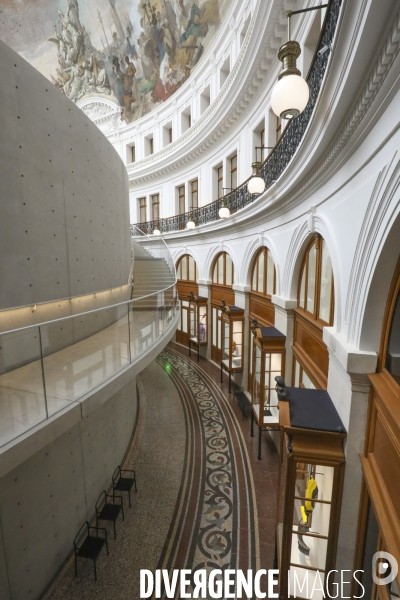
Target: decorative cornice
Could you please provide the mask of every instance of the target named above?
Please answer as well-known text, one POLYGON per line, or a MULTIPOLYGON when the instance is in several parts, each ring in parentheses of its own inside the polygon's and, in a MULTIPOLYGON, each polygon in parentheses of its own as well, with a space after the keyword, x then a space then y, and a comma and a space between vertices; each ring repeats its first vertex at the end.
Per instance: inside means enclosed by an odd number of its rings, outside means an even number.
POLYGON ((323 327, 323 340, 329 351, 330 355, 333 355, 346 373, 357 375, 364 375, 375 372, 377 361, 377 353, 362 351, 347 342, 345 336, 339 333, 332 327, 323 327))
MULTIPOLYGON (((273 61, 276 57, 274 52, 268 57, 268 49, 280 44, 286 32, 285 27, 275 21, 268 23, 263 35, 263 41, 257 49, 256 54, 250 52, 253 63, 245 80, 241 85, 241 90, 237 95, 232 105, 228 107, 227 99, 231 98, 236 79, 248 53, 248 49, 251 41, 260 37, 253 32, 260 21, 260 8, 264 3, 260 2, 251 21, 238 57, 228 77, 216 98, 191 128, 169 145, 150 156, 127 166, 128 177, 137 183, 141 183, 158 177, 160 167, 166 174, 186 164, 206 151, 229 130, 242 114, 259 90, 262 83, 265 79, 273 61), (207 125, 213 122, 217 123, 209 133, 196 145, 196 139, 206 129, 207 125), (225 114, 222 119, 215 119, 216 112, 221 108, 225 108, 225 114), (174 156, 184 147, 190 147, 189 151, 174 160, 174 156), (167 158, 172 158, 167 164, 159 164, 167 158), (143 172, 149 167, 153 168, 150 172, 143 172)), ((286 15, 287 2, 280 2, 277 8, 282 15, 286 15)), ((289 0, 290 6, 295 4, 295 0, 289 0)))
MULTIPOLYGON (((277 188, 272 195, 272 203, 270 190, 266 190, 254 203, 246 206, 237 215, 233 215, 231 223, 217 221, 207 224, 207 231, 203 226, 203 233, 212 234, 216 227, 225 228, 229 225, 233 225, 240 230, 252 221, 255 225, 264 223, 266 218, 271 219, 300 204, 310 193, 311 187, 318 181, 319 187, 325 183, 323 176, 338 158, 340 154, 362 121, 384 82, 400 50, 400 11, 399 11, 387 36, 382 45, 382 49, 371 70, 362 92, 354 103, 342 128, 327 152, 312 171, 312 175, 301 183, 299 187, 293 190, 287 198, 279 198, 279 192, 277 188)), ((284 272, 282 292, 285 290, 288 280, 284 272)), ((196 235, 198 231, 184 233, 191 236, 196 235)), ((331 175, 332 171, 326 176, 331 175)))
POLYGON ((108 130, 112 129, 114 134, 119 125, 121 112, 121 108, 113 102, 107 99, 103 99, 97 97, 93 98, 88 98, 81 102, 76 104, 100 129, 104 131, 104 125, 108 124, 108 130))

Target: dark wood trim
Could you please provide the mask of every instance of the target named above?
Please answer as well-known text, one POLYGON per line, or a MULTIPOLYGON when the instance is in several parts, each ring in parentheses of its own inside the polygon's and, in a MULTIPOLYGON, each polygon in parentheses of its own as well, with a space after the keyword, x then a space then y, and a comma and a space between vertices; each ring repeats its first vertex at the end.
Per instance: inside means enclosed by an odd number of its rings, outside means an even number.
MULTIPOLYGON (((361 487, 358 518, 356 539, 359 541, 356 545, 353 567, 353 573, 360 570, 363 565, 363 558, 365 549, 367 517, 368 516, 369 496, 365 480, 363 477, 361 487)), ((360 596, 361 591, 360 586, 353 577, 350 592, 351 598, 360 596)))
POLYGON ((313 319, 311 315, 302 309, 295 308, 294 313, 295 317, 294 322, 294 330, 293 353, 304 368, 316 387, 322 389, 327 389, 327 384, 329 361, 329 355, 327 347, 323 341, 322 336, 322 328, 321 323, 313 319), (309 349, 303 347, 305 341, 309 344, 309 349))
POLYGON ((378 358, 378 372, 386 371, 388 373, 385 368, 391 324, 396 303, 398 295, 400 294, 400 259, 399 257, 395 270, 391 284, 388 297, 390 299, 386 306, 384 315, 378 358))
POLYGON ((297 290, 298 310, 304 313, 304 317, 316 322, 319 327, 329 326, 333 324, 334 318, 334 278, 332 273, 331 297, 329 323, 324 321, 318 317, 320 305, 322 266, 322 253, 323 239, 320 234, 314 234, 310 240, 306 248, 305 253, 301 267, 297 290), (309 257, 311 249, 315 244, 316 250, 315 279, 314 286, 314 302, 313 313, 307 309, 307 294, 309 270, 309 257), (300 306, 301 285, 304 274, 305 279, 304 294, 303 300, 304 308, 300 306))

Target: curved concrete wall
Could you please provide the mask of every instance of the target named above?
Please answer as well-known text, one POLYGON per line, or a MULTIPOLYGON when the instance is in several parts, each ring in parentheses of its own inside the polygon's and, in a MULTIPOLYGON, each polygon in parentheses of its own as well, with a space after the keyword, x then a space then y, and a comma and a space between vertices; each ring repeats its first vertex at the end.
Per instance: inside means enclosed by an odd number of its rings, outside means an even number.
MULTIPOLYGON (((121 389, 65 430, 58 436, 5 475, 0 480, 0 599, 5 600, 39 599, 55 575, 72 551, 73 538, 84 521, 92 519, 96 500, 103 489, 109 490, 113 470, 122 461, 136 426, 138 407, 135 377, 121 389)), ((80 412, 81 406, 74 408, 80 412)))
POLYGON ((0 158, 0 309, 33 304, 81 295, 125 285, 128 280, 130 263, 129 213, 128 208, 128 181, 124 165, 114 148, 85 114, 34 68, 0 40, 0 129, 1 133, 0 158))

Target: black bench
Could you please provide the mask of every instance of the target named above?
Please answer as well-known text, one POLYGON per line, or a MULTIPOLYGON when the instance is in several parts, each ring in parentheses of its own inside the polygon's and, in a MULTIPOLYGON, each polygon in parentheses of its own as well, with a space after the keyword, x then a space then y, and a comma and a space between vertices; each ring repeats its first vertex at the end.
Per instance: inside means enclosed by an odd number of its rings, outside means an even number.
POLYGON ((234 393, 234 394, 242 411, 243 417, 243 421, 245 418, 245 411, 252 412, 252 407, 250 402, 246 394, 242 391, 238 391, 234 393))

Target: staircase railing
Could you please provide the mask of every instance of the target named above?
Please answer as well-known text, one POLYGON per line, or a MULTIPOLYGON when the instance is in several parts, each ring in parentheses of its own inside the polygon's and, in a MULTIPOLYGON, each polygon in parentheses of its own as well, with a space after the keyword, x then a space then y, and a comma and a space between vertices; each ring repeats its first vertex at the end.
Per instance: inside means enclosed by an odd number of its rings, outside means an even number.
MULTIPOLYGON (((164 260, 168 267, 171 277, 171 283, 176 280, 176 273, 174 261, 166 243, 160 236, 149 236, 138 227, 134 225, 131 225, 131 235, 135 243, 137 243, 148 253, 155 258, 158 258, 164 260)), ((134 255, 134 248, 133 253, 134 255)))

